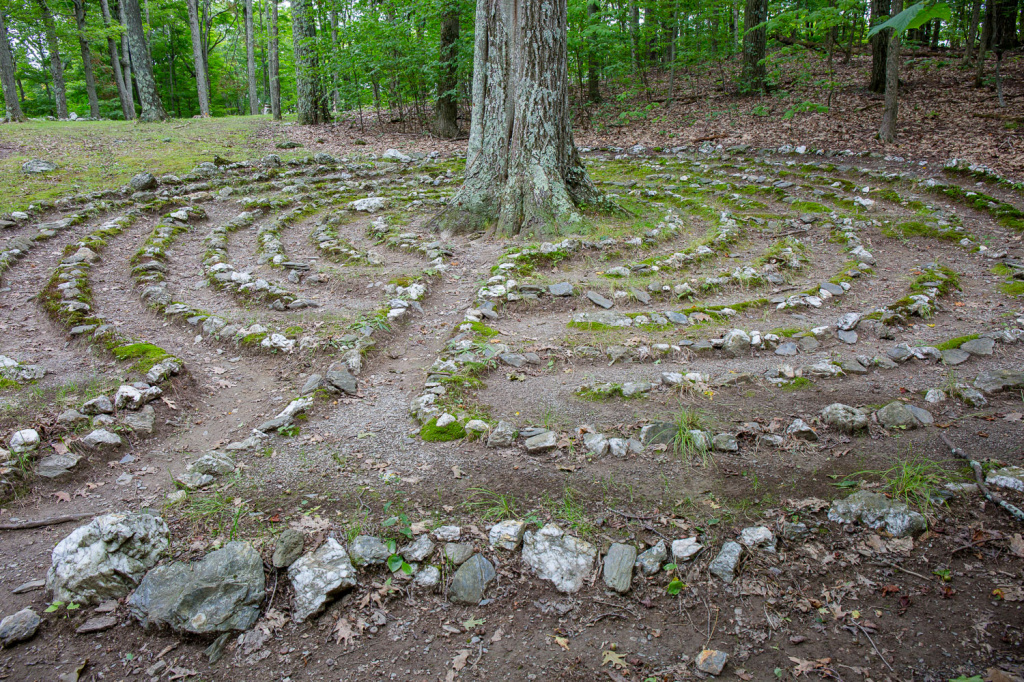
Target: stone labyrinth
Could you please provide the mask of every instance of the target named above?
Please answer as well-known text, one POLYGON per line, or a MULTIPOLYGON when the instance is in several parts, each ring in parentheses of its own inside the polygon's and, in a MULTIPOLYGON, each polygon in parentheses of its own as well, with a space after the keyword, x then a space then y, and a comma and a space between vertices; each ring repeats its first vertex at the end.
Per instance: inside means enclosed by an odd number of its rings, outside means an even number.
MULTIPOLYGON (((625 475, 643 479, 651 462, 679 461, 682 470, 746 462, 780 485, 801 476, 800 450, 815 441, 934 427, 997 401, 1018 402, 1024 383, 1024 285, 1022 188, 989 170, 952 160, 942 169, 898 158, 792 149, 716 148, 708 144, 696 150, 583 149, 593 179, 623 209, 539 240, 433 234, 427 225, 459 185, 463 161, 398 153, 337 159, 325 154, 285 161, 274 154, 252 162, 200 165, 185 177, 137 175, 128 187, 68 198, 0 218, 0 357, 5 497, 52 479, 69 490, 85 483, 87 466, 128 465, 144 450, 160 454, 159 465, 125 470, 116 482, 136 504, 186 506, 197 496, 231 490, 243 473, 279 491, 308 473, 294 443, 320 443, 332 429, 343 441, 329 460, 310 466, 317 474, 354 476, 353 485, 417 479, 429 443, 459 441, 486 472, 492 453, 518 469, 550 464, 567 473, 622 461, 625 475), (377 435, 396 448, 362 460, 359 442, 377 435)), ((1022 487, 1019 468, 991 479, 1022 487)), ((313 614, 323 605, 296 599, 296 613, 313 614)), ((496 490, 512 472, 506 468, 489 479, 496 490)), ((317 554, 345 551, 332 539, 317 554)), ((573 592, 583 583, 579 575, 565 578, 573 592)))

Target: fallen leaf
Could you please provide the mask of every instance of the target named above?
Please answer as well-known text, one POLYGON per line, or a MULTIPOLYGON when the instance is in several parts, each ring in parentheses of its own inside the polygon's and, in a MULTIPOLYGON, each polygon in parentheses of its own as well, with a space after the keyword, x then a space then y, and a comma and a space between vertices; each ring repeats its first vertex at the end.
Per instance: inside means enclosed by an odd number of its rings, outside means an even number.
POLYGON ((216 382, 216 384, 219 388, 224 389, 230 388, 235 386, 236 384, 227 380, 221 379, 216 382))
POLYGON ((59 502, 63 501, 64 502, 71 502, 71 497, 69 493, 62 491, 52 493, 52 496, 56 498, 59 502))
POLYGON ((490 643, 496 643, 501 641, 503 633, 501 628, 499 627, 494 633, 490 639, 490 643))
POLYGON ((58 682, 78 682, 81 674, 88 664, 88 659, 86 659, 70 672, 62 674, 58 676, 58 682))
POLYGON ((568 638, 562 637, 554 637, 555 642, 564 650, 569 651, 568 638))
POLYGON ((221 375, 227 372, 227 370, 221 367, 217 366, 211 366, 209 369, 212 373, 217 375, 221 375))
POLYGON ((625 656, 610 650, 604 650, 602 657, 602 667, 610 662, 615 669, 624 669, 626 666, 625 656))
POLYGON ((355 635, 346 617, 342 617, 338 621, 334 629, 334 633, 336 644, 340 644, 343 642, 346 647, 350 647, 355 635))
POLYGON ((58 441, 51 444, 51 446, 55 452, 59 455, 63 455, 68 453, 68 448, 62 441, 58 441))
POLYGON ((1020 421, 1024 418, 1024 413, 1015 412, 1017 413, 1009 413, 1004 416, 1004 420, 1013 422, 1020 421))
POLYGON ((174 410, 178 409, 174 401, 162 395, 161 401, 167 405, 170 409, 174 410))
POLYGON ((1024 558, 1024 539, 1021 534, 1017 533, 1018 534, 1013 534, 1010 540, 1009 547, 1012 553, 1019 557, 1024 558))
POLYGON ((463 627, 467 630, 472 630, 481 625, 485 624, 486 619, 478 619, 472 617, 462 623, 463 627))
POLYGON ((464 473, 459 466, 455 465, 450 468, 453 474, 456 479, 461 479, 464 475, 464 473))

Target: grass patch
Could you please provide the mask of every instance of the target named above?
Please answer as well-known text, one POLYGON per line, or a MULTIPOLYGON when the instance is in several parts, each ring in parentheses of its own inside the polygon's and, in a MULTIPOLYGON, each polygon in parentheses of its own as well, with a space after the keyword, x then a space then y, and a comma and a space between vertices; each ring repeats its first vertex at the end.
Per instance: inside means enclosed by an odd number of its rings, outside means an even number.
POLYGON ((462 506, 469 511, 487 521, 492 521, 496 522, 516 518, 519 514, 519 506, 516 497, 510 493, 500 493, 484 488, 472 488, 470 497, 463 502, 462 506))
POLYGON ((694 457, 706 458, 709 448, 706 436, 707 423, 704 414, 697 410, 683 407, 674 420, 676 431, 673 437, 671 446, 674 452, 688 460, 694 457), (693 431, 700 431, 700 435, 694 434, 693 431))
POLYGON ((463 426, 457 421, 451 423, 444 427, 438 427, 436 417, 421 426, 420 436, 423 441, 432 442, 447 442, 461 439, 466 436, 466 432, 463 426))
POLYGON ((972 340, 978 339, 980 335, 974 334, 963 336, 951 339, 935 346, 940 351, 950 350, 959 348, 962 344, 972 340))
POLYGON ((805 377, 797 377, 786 383, 781 385, 782 390, 787 391, 794 391, 807 389, 814 386, 814 382, 805 377))
POLYGON ((884 225, 881 229, 882 234, 889 238, 902 239, 908 239, 912 237, 921 237, 956 242, 967 236, 965 233, 957 232, 952 228, 940 228, 939 226, 927 224, 922 222, 913 221, 896 224, 884 225))
POLYGON ((882 490, 894 498, 905 502, 920 509, 927 509, 935 495, 944 485, 952 480, 950 474, 934 461, 920 456, 900 461, 887 470, 868 470, 852 474, 850 478, 865 475, 880 478, 883 484, 882 490))
POLYGON ((136 343, 112 348, 111 352, 115 358, 120 361, 136 360, 131 369, 144 374, 155 365, 172 356, 163 349, 152 344, 142 343, 136 343))

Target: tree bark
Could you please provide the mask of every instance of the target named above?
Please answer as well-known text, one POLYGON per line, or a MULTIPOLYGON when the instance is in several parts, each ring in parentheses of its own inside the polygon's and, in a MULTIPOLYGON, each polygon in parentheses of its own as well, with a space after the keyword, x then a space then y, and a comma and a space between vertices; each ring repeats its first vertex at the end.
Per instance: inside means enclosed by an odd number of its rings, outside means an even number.
POLYGON ((973 0, 971 15, 965 47, 964 63, 969 64, 972 60, 975 47, 975 42, 977 38, 977 28, 980 17, 981 0, 973 0))
POLYGON ((311 0, 293 0, 292 6, 293 37, 296 68, 297 120, 300 125, 314 125, 330 121, 326 98, 319 76, 319 65, 316 44, 316 36, 315 11, 311 0))
POLYGON ((6 18, 4 13, 0 10, 0 84, 4 96, 6 116, 9 121, 16 122, 24 122, 25 118, 20 105, 15 74, 14 62, 6 27, 6 18))
POLYGON ((269 0, 271 7, 271 20, 269 30, 269 73, 271 106, 273 120, 282 120, 280 93, 279 39, 278 34, 278 0, 269 0))
MULTIPOLYGON (((878 136, 883 142, 892 143, 895 139, 897 130, 900 36, 894 31, 890 32, 887 50, 884 110, 878 136)), ((902 11, 903 0, 892 0, 892 6, 891 11, 894 16, 902 11)))
POLYGON ((768 5, 767 0, 746 0, 744 20, 743 53, 743 63, 741 77, 741 90, 749 92, 763 91, 766 87, 766 71, 764 61, 766 54, 766 25, 755 28, 767 20, 768 5))
POLYGON ((259 112, 259 105, 256 82, 255 65, 254 25, 253 10, 253 0, 246 0, 244 8, 245 16, 245 33, 247 68, 247 76, 249 99, 249 105, 250 115, 257 115, 259 112))
MULTIPOLYGON (((110 59, 123 116, 126 120, 130 120, 131 114, 130 106, 128 101, 130 98, 130 91, 126 92, 124 78, 118 53, 116 43, 112 37, 108 36, 107 40, 109 57, 110 59)), ((100 0, 101 6, 101 11, 105 28, 110 29, 111 21, 111 17, 108 0, 100 0)))
MULTIPOLYGON (((885 30, 876 34, 869 39, 872 47, 872 63, 869 90, 876 93, 882 93, 885 89, 887 62, 887 52, 891 31, 885 30)), ((871 0, 871 6, 870 25, 880 23, 882 17, 890 14, 891 0, 871 0)))
POLYGON ((207 88, 208 83, 203 52, 197 0, 186 0, 188 13, 195 74, 200 112, 201 117, 210 117, 209 92, 207 88))
POLYGON ((142 111, 138 118, 144 122, 151 122, 164 120, 168 117, 163 108, 161 100, 153 74, 151 59, 146 42, 138 0, 121 0, 125 9, 127 20, 127 30, 132 61, 135 71, 136 86, 142 111))
POLYGON ((68 119, 68 113, 63 64, 59 49, 59 43, 53 18, 46 0, 37 0, 41 13, 49 52, 50 70, 54 88, 54 96, 56 107, 57 119, 68 119))
POLYGON ((86 84, 87 96, 90 108, 90 116, 95 119, 100 117, 99 105, 96 90, 96 81, 93 69, 91 50, 85 32, 85 12, 84 0, 73 0, 75 18, 83 63, 83 67, 86 84))
POLYGON ((478 0, 476 18, 473 97, 473 111, 468 149, 465 182, 446 209, 431 222, 434 230, 477 231, 489 225, 502 234, 513 235, 523 232, 536 236, 556 234, 581 222, 579 206, 599 203, 601 199, 576 150, 570 121, 567 56, 567 0, 478 0))
POLYGON ((992 30, 994 23, 994 17, 993 4, 996 0, 987 0, 983 26, 978 48, 978 54, 976 64, 976 69, 974 83, 974 88, 982 88, 984 80, 984 68, 986 52, 990 46, 992 39, 992 30))
POLYGON ((449 139, 457 137, 460 132, 457 121, 457 94, 458 42, 460 30, 459 0, 449 0, 442 8, 440 43, 440 65, 437 89, 437 99, 436 132, 440 137, 449 139))
POLYGON ((118 0, 119 21, 124 29, 121 35, 121 50, 122 70, 124 77, 130 112, 129 118, 133 120, 137 117, 133 87, 131 56, 127 30, 127 17, 125 9, 125 0, 118 0))
MULTIPOLYGON (((601 97, 599 83, 599 70, 600 60, 596 49, 594 45, 595 40, 592 34, 589 40, 588 62, 587 98, 590 103, 600 103, 601 97)), ((589 22, 592 29, 596 18, 600 13, 600 7, 597 1, 588 3, 588 12, 589 22)))

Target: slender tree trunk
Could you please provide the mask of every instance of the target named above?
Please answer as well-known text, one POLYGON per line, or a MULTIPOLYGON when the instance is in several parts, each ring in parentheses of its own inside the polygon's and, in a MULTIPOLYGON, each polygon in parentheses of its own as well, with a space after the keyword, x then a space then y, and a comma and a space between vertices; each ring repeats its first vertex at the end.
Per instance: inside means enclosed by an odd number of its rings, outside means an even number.
POLYGON ((136 85, 142 110, 139 119, 144 122, 152 122, 166 119, 167 115, 164 110, 153 74, 151 58, 147 47, 138 0, 121 0, 124 6, 127 19, 127 30, 132 60, 135 70, 135 77, 136 85))
POLYGON ((293 37, 296 68, 297 116, 299 125, 312 125, 324 123, 330 120, 326 99, 320 78, 316 42, 315 11, 311 0, 293 0, 292 8, 293 37))
POLYGON ((137 117, 133 87, 133 83, 130 46, 129 44, 127 28, 127 15, 125 9, 125 4, 126 0, 118 0, 119 19, 121 24, 125 29, 122 33, 121 38, 121 48, 122 70, 124 75, 126 92, 128 96, 128 100, 130 111, 129 119, 134 119, 137 117))
POLYGON ((500 233, 556 234, 580 222, 579 206, 600 202, 600 195, 590 179, 576 149, 570 121, 567 56, 567 0, 480 0, 477 5, 474 66, 473 111, 464 185, 450 202, 449 207, 432 222, 434 228, 464 232, 482 229, 490 223, 500 233))
POLYGON ((458 42, 460 29, 459 0, 449 0, 442 8, 440 43, 440 64, 437 99, 436 131, 439 136, 445 138, 454 138, 459 136, 457 98, 458 81, 457 77, 458 59, 458 42))
MULTIPOLYGON (((891 30, 884 30, 876 34, 869 39, 872 49, 872 63, 869 90, 876 93, 882 93, 885 89, 887 62, 887 49, 890 37, 891 30)), ((881 17, 890 15, 891 0, 871 0, 871 7, 870 24, 874 25, 881 22, 881 17)))
POLYGON ((767 38, 765 26, 757 26, 767 21, 768 0, 746 0, 744 20, 743 53, 743 64, 741 76, 741 90, 752 92, 763 91, 766 87, 766 70, 764 62, 766 55, 766 44, 767 38))
POLYGON ((91 50, 85 32, 85 11, 84 0, 73 0, 74 11, 79 43, 83 62, 83 67, 86 84, 87 97, 90 109, 90 117, 99 118, 100 114, 96 88, 96 81, 93 69, 91 50))
POLYGON ((279 43, 278 30, 278 0, 269 0, 271 8, 271 18, 269 30, 269 70, 271 106, 273 120, 282 120, 280 89, 279 43))
POLYGON ((247 68, 247 76, 249 99, 249 105, 250 115, 257 115, 259 112, 259 105, 256 82, 255 63, 254 25, 253 10, 253 0, 246 0, 244 8, 245 12, 245 33, 247 68))
MULTIPOLYGON (((597 49, 594 44, 596 39, 591 35, 589 40, 588 61, 587 98, 590 103, 597 103, 601 101, 601 96, 599 84, 599 77, 600 61, 597 49)), ((588 4, 588 13, 589 21, 592 31, 596 20, 594 19, 600 15, 600 7, 598 1, 593 1, 588 4)))
MULTIPOLYGON (((113 38, 108 36, 107 40, 108 50, 123 116, 128 120, 131 118, 131 111, 128 100, 130 99, 130 91, 126 93, 124 78, 116 44, 113 38)), ((100 0, 101 6, 101 11, 105 28, 110 29, 111 21, 111 17, 108 0, 100 0)))
POLYGON ((6 115, 8 120, 14 122, 23 122, 25 118, 19 102, 14 63, 7 32, 5 14, 0 10, 0 84, 4 98, 6 115))
POLYGON ((982 88, 984 80, 984 68, 986 52, 989 48, 992 41, 992 30, 994 23, 994 16, 993 5, 996 0, 987 0, 983 26, 978 48, 978 53, 974 83, 974 88, 982 88))
MULTIPOLYGON (((887 52, 884 111, 878 136, 883 142, 892 143, 895 139, 897 130, 898 106, 899 64, 900 41, 899 34, 891 30, 887 52)), ((903 0, 892 0, 892 12, 893 16, 902 11, 903 0)))
POLYGON ((41 12, 49 52, 50 70, 53 83, 57 119, 68 119, 68 113, 64 75, 64 69, 59 47, 59 42, 53 18, 46 0, 36 0, 41 12))
POLYGON ((207 77, 201 39, 201 33, 198 10, 197 0, 186 0, 188 13, 194 66, 200 113, 202 117, 210 117, 209 93, 207 87, 207 77))
MULTIPOLYGON (((331 44, 333 49, 332 58, 338 53, 338 15, 335 10, 331 10, 329 14, 329 19, 331 30, 331 44)), ((339 81, 337 74, 332 74, 332 89, 331 91, 333 112, 336 114, 341 111, 340 93, 338 85, 339 81)), ((442 31, 444 30, 442 25, 442 31)))
POLYGON ((973 0, 965 47, 964 63, 968 64, 972 61, 977 35, 977 28, 980 18, 981 0, 973 0))

